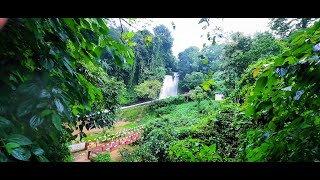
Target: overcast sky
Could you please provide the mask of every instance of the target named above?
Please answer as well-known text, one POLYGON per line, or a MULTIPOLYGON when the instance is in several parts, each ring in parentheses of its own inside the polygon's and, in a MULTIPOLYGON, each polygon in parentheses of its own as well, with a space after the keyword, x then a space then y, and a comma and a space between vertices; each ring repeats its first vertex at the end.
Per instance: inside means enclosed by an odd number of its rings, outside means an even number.
MULTIPOLYGON (((209 27, 205 31, 201 28, 207 23, 198 24, 200 18, 146 18, 140 21, 140 23, 136 24, 139 28, 139 29, 143 29, 141 25, 148 21, 151 24, 145 27, 151 32, 153 32, 153 28, 157 25, 164 24, 171 32, 172 37, 174 38, 173 45, 173 54, 177 57, 178 53, 182 52, 187 48, 191 46, 196 46, 201 49, 204 43, 208 43, 206 36, 207 31, 213 32, 213 27, 218 26, 222 28, 224 33, 228 33, 240 31, 247 35, 252 35, 256 32, 263 32, 269 30, 268 24, 269 20, 266 18, 227 18, 219 19, 211 18, 211 22, 209 27), (172 22, 174 22, 176 27, 174 30, 172 26, 172 22), (201 34, 203 37, 201 38, 201 34)), ((224 41, 222 40, 218 41, 218 43, 224 41)))
POLYGON ((164 24, 170 30, 172 35, 174 39, 173 46, 173 54, 177 57, 178 53, 182 51, 191 46, 196 46, 201 49, 204 43, 208 43, 206 36, 207 30, 212 30, 216 26, 222 27, 223 31, 229 33, 238 31, 242 32, 247 35, 252 35, 256 32, 263 32, 269 30, 268 24, 269 20, 266 18, 233 18, 213 19, 210 20, 213 21, 207 29, 203 31, 202 27, 207 23, 198 24, 200 18, 152 18, 153 21, 151 27, 147 28, 152 31, 152 27, 160 24, 164 24), (174 31, 171 22, 175 22, 176 27, 174 31), (204 35, 202 38, 199 36, 204 35))

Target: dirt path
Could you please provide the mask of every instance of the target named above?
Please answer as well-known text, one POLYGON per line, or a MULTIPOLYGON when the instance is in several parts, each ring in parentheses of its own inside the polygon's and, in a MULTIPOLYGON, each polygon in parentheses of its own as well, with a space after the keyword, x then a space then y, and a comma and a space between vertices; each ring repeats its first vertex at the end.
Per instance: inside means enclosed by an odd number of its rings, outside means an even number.
MULTIPOLYGON (((74 162, 91 162, 91 160, 87 159, 88 151, 90 150, 83 150, 85 151, 81 151, 73 153, 74 159, 75 159, 74 162)), ((117 149, 111 152, 110 151, 110 155, 111 159, 115 162, 119 162, 122 159, 120 154, 119 151, 122 148, 118 149, 117 149)))
POLYGON ((74 159, 75 159, 74 162, 91 162, 91 160, 87 159, 88 150, 84 150, 86 151, 81 151, 73 153, 74 159))
MULTIPOLYGON (((89 150, 83 150, 85 151, 81 151, 73 153, 72 153, 74 157, 74 162, 91 162, 88 158, 87 160, 87 155, 89 150)), ((110 152, 110 155, 113 160, 117 162, 121 160, 121 155, 120 157, 119 149, 113 150, 115 151, 110 152)), ((114 124, 115 130, 117 130, 117 128, 125 125, 131 122, 119 121, 114 124)), ((101 132, 103 130, 101 129, 94 129, 87 132, 90 134, 91 133, 101 132)), ((101 144, 96 145, 98 146, 101 144)))
POLYGON ((115 150, 111 152, 110 151, 110 156, 113 161, 118 162, 122 160, 120 159, 122 159, 120 154, 119 151, 121 149, 117 149, 115 150))

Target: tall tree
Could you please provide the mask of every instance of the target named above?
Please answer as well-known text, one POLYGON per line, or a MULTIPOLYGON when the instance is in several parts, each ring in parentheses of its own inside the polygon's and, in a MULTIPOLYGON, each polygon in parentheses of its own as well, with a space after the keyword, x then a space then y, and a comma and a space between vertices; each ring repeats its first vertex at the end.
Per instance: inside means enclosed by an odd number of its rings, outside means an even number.
POLYGON ((191 72, 196 71, 198 71, 198 61, 200 61, 199 57, 199 53, 200 49, 198 47, 194 46, 193 46, 186 49, 178 54, 178 60, 179 58, 178 64, 179 76, 182 78, 184 78, 186 74, 191 74, 191 72))
POLYGON ((199 61, 199 65, 200 71, 201 72, 205 74, 209 73, 209 71, 211 71, 215 72, 221 69, 221 65, 220 67, 222 60, 221 61, 222 55, 222 53, 224 48, 224 44, 217 44, 213 46, 207 46, 202 49, 200 53, 204 55, 204 58, 208 60, 207 63, 203 63, 202 61, 199 61))
POLYGON ((306 28, 316 20, 318 19, 316 18, 271 18, 269 24, 270 27, 274 34, 280 38, 281 39, 288 37, 294 31, 300 29, 304 29, 306 28))
POLYGON ((232 35, 231 42, 225 46, 223 57, 224 62, 223 67, 224 72, 223 76, 225 81, 225 85, 228 93, 237 88, 236 87, 236 82, 240 79, 241 75, 248 66, 248 65, 257 60, 261 58, 266 58, 275 55, 279 52, 280 48, 270 33, 260 33, 256 34, 253 38, 249 37, 237 32, 232 35))

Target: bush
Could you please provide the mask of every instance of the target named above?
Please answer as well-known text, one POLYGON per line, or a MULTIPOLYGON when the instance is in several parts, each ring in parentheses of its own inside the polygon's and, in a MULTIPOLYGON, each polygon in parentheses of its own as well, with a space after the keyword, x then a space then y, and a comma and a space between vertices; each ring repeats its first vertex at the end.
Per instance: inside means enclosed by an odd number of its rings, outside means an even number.
POLYGON ((127 148, 123 148, 119 150, 119 152, 121 156, 122 157, 121 162, 140 162, 142 161, 140 157, 141 156, 139 156, 135 153, 134 153, 128 149, 127 148))
POLYGON ((147 99, 148 100, 153 99, 157 99, 159 95, 160 91, 162 85, 160 81, 156 80, 151 80, 149 81, 145 81, 137 86, 136 85, 135 89, 134 89, 137 94, 137 96, 143 99, 147 99))
POLYGON ((202 143, 202 141, 198 139, 184 139, 186 140, 177 141, 172 144, 169 149, 168 154, 170 161, 177 162, 211 162, 222 161, 222 158, 216 152, 216 144, 213 144, 209 147, 202 143))
POLYGON ((186 75, 183 80, 179 82, 179 85, 184 92, 185 90, 185 92, 195 88, 197 86, 201 85, 202 83, 205 79, 205 77, 203 73, 199 72, 193 72, 190 74, 186 74, 186 75))
POLYGON ((185 102, 186 102, 186 100, 185 96, 181 96, 182 95, 178 96, 170 97, 168 98, 154 101, 149 105, 149 109, 151 110, 155 110, 160 108, 165 107, 172 105, 176 105, 181 104, 185 102))
POLYGON ((119 97, 119 101, 121 105, 130 105, 135 103, 136 101, 137 103, 137 95, 135 91, 130 89, 123 88, 121 91, 121 93, 119 97))
POLYGON ((198 112, 199 111, 200 113, 200 102, 205 99, 206 96, 207 98, 207 93, 200 87, 198 86, 194 89, 196 90, 193 90, 190 97, 195 101, 197 101, 198 112))
POLYGON ((155 110, 155 114, 156 113, 158 117, 166 114, 170 114, 170 112, 172 112, 175 108, 177 106, 173 105, 171 105, 166 107, 162 107, 160 108, 155 110))
POLYGON ((103 153, 98 155, 99 156, 94 157, 93 160, 95 162, 113 162, 113 161, 110 156, 110 151, 107 151, 103 153))

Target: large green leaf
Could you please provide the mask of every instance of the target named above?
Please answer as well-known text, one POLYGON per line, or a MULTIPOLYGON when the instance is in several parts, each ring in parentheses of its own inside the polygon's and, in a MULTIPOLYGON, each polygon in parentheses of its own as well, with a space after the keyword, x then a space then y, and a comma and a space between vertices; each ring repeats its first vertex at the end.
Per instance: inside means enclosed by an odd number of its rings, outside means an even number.
POLYGON ((214 85, 216 83, 211 79, 207 81, 210 85, 214 85))
POLYGON ((126 59, 129 64, 132 65, 134 62, 135 61, 131 58, 128 58, 126 59))
POLYGON ((251 115, 255 112, 255 109, 253 105, 252 105, 248 107, 245 112, 245 116, 247 117, 251 115))
POLYGON ((269 77, 264 76, 262 77, 261 77, 257 80, 256 85, 254 91, 254 95, 259 94, 257 93, 261 93, 260 92, 265 86, 267 82, 268 78, 269 77))
POLYGON ((49 162, 49 161, 45 156, 39 155, 41 156, 37 156, 38 161, 41 162, 49 162))
POLYGON ((215 152, 216 150, 216 144, 212 144, 209 148, 210 148, 210 151, 215 152))
POLYGON ((40 115, 42 117, 44 117, 52 113, 52 110, 50 109, 46 109, 42 111, 40 115))
POLYGON ((10 143, 5 144, 5 146, 4 146, 9 154, 12 154, 13 149, 19 147, 20 147, 20 145, 16 143, 12 142, 8 142, 10 143))
POLYGON ((33 148, 32 151, 32 153, 38 156, 40 156, 44 154, 44 150, 40 148, 33 148))
POLYGON ((97 21, 102 28, 102 29, 106 30, 106 34, 103 35, 107 35, 108 34, 108 30, 109 30, 107 26, 106 25, 106 24, 102 18, 97 18, 97 21))
POLYGON ((17 147, 19 148, 15 148, 12 152, 12 156, 19 160, 24 161, 28 161, 31 156, 31 155, 30 151, 23 147, 17 147))
POLYGON ((0 117, 0 128, 6 128, 13 127, 13 124, 11 123, 12 122, 7 119, 1 116, 0 117))
POLYGON ((312 51, 312 44, 305 44, 303 45, 299 48, 292 52, 293 55, 296 56, 303 54, 304 54, 308 53, 312 51))
POLYGON ((218 160, 222 161, 222 157, 219 155, 213 155, 212 157, 216 159, 220 159, 218 160))
POLYGON ((204 145, 203 148, 205 151, 209 151, 210 150, 208 146, 204 145))
POLYGON ((277 127, 275 123, 271 121, 268 126, 269 129, 274 132, 275 131, 277 127))
POLYGON ((70 65, 70 61, 66 58, 64 58, 63 63, 64 65, 70 73, 72 76, 74 72, 74 71, 71 64, 70 65))
POLYGON ((35 128, 41 124, 42 124, 43 120, 44 120, 43 117, 36 115, 35 115, 30 119, 29 123, 32 128, 35 128))
POLYGON ((57 108, 58 112, 62 113, 64 111, 64 107, 60 100, 61 99, 55 99, 54 102, 57 108))
POLYGON ((277 58, 273 61, 275 62, 275 66, 282 66, 284 62, 284 58, 280 57, 277 58))
POLYGON ((127 36, 130 38, 134 37, 134 32, 128 32, 127 36))
POLYGON ((22 146, 27 145, 33 144, 32 143, 32 141, 31 141, 26 137, 22 135, 18 134, 14 134, 14 135, 9 136, 6 140, 10 142, 13 142, 18 144, 22 146))
POLYGON ((21 117, 25 115, 30 113, 32 110, 34 106, 33 105, 34 102, 30 99, 26 101, 25 101, 18 105, 17 109, 17 113, 18 117, 21 117))
POLYGON ((96 55, 96 57, 100 58, 101 54, 102 56, 103 49, 101 47, 97 46, 96 47, 95 46, 93 50, 96 55))
POLYGON ((52 122, 57 130, 62 131, 62 126, 61 119, 59 115, 55 113, 53 113, 52 116, 52 122))
POLYGON ((285 61, 286 62, 288 62, 288 64, 294 64, 298 62, 300 60, 292 56, 290 56, 286 58, 285 61))
POLYGON ((202 84, 203 89, 206 91, 208 91, 210 89, 210 85, 206 83, 202 84))
POLYGON ((295 37, 295 39, 289 44, 292 46, 300 46, 304 43, 305 43, 306 36, 303 34, 300 35, 295 37))

